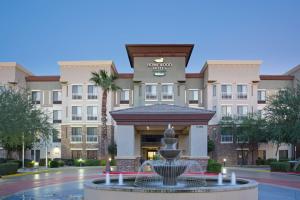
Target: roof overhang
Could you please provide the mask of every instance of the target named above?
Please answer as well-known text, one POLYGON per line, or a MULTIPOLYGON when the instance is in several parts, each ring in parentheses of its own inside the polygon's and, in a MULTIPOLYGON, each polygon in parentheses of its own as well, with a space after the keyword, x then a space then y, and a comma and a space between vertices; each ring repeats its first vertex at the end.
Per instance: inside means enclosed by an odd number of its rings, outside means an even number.
POLYGON ((171 105, 163 104, 156 104, 156 105, 136 107, 126 109, 122 110, 111 111, 110 113, 111 115, 118 125, 166 125, 170 124, 177 125, 207 125, 210 119, 214 116, 215 112, 213 111, 206 110, 180 106, 171 105))
POLYGON ((187 66, 194 46, 193 44, 127 44, 126 47, 127 52, 131 67, 133 68, 134 66, 134 57, 154 57, 158 56, 165 57, 185 57, 186 62, 185 63, 186 67, 187 66))

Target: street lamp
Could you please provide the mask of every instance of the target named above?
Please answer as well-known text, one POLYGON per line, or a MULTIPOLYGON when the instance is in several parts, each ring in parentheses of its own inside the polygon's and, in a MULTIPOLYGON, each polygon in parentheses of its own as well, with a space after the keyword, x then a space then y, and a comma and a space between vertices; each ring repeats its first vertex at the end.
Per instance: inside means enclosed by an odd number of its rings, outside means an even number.
POLYGON ((223 160, 224 168, 226 165, 226 163, 227 159, 225 157, 223 160))
POLYGON ((80 168, 82 165, 83 159, 81 158, 78 160, 80 164, 80 168))

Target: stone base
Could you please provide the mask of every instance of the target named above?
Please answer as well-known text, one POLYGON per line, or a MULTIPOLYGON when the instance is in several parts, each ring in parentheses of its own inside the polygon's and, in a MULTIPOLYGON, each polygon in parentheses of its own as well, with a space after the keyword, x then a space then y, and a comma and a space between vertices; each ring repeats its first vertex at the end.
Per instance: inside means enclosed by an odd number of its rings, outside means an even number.
POLYGON ((117 170, 120 172, 137 172, 140 165, 139 160, 138 158, 116 158, 117 166, 117 170))

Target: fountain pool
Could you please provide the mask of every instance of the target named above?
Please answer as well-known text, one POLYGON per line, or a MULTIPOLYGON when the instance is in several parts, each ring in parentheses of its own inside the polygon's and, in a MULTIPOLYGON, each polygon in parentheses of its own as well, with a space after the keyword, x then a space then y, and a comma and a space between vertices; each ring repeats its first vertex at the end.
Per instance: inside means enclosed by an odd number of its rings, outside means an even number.
POLYGON ((185 160, 180 159, 181 150, 176 149, 177 140, 173 129, 169 126, 164 133, 164 137, 162 141, 163 146, 159 152, 162 159, 160 160, 145 161, 141 166, 137 175, 124 176, 121 174, 118 176, 111 176, 107 173, 105 177, 95 180, 89 181, 85 183, 84 196, 85 200, 103 199, 108 200, 118 199, 127 200, 137 199, 150 200, 155 200, 159 199, 168 200, 184 199, 185 200, 235 200, 258 200, 258 192, 256 181, 236 178, 234 173, 229 177, 224 177, 220 174, 217 176, 205 176, 202 167, 197 161, 185 160))

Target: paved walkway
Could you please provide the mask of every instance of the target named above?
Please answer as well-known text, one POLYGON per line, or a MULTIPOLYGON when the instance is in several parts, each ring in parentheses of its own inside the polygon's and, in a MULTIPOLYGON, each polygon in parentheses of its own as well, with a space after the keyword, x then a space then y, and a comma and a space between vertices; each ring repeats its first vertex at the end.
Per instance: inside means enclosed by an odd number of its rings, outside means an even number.
MULTIPOLYGON (((20 199, 24 200, 35 199, 47 199, 51 200, 58 199, 82 199, 83 191, 83 182, 89 179, 93 179, 101 176, 101 171, 97 168, 77 168, 75 169, 57 171, 40 174, 30 175, 5 179, 0 179, 0 197, 11 200, 16 200, 20 199), (12 196, 8 195, 15 194, 12 196)), ((260 183, 259 188, 259 200, 300 200, 300 176, 274 173, 270 173, 245 169, 231 168, 227 170, 229 174, 233 171, 237 173, 237 177, 243 177, 257 180, 260 183)))

